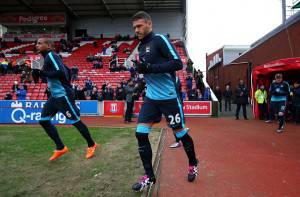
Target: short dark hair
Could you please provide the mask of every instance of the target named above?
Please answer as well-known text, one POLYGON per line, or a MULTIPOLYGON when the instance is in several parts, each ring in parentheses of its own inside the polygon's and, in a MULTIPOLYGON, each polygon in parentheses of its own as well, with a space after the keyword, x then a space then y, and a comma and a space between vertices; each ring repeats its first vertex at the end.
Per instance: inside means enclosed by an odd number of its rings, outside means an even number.
POLYGON ((136 21, 137 20, 142 19, 146 21, 150 21, 152 20, 151 17, 147 12, 143 11, 140 11, 136 13, 132 16, 132 21, 136 21))
POLYGON ((276 73, 278 74, 275 74, 275 79, 280 79, 284 76, 280 73, 276 73))

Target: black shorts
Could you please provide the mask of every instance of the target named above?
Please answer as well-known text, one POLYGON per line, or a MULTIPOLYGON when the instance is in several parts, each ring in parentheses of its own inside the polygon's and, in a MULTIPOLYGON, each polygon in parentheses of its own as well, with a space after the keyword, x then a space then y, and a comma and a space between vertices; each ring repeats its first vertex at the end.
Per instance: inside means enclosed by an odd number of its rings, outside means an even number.
POLYGON ((285 113, 286 111, 286 101, 271 101, 270 104, 271 111, 272 113, 276 113, 276 114, 280 112, 285 113))
POLYGON ((149 98, 145 97, 144 103, 142 105, 141 110, 139 114, 138 121, 138 123, 159 123, 161 120, 163 114, 168 122, 168 126, 173 129, 181 129, 185 128, 185 123, 183 110, 182 105, 178 98, 166 100, 153 100, 149 98))
POLYGON ((80 112, 78 108, 75 103, 75 100, 72 98, 65 96, 61 97, 55 98, 54 97, 50 97, 49 99, 45 104, 41 114, 41 119, 39 120, 49 120, 58 112, 59 112, 63 113, 66 117, 67 119, 72 120, 75 122, 79 121, 80 119, 80 112))

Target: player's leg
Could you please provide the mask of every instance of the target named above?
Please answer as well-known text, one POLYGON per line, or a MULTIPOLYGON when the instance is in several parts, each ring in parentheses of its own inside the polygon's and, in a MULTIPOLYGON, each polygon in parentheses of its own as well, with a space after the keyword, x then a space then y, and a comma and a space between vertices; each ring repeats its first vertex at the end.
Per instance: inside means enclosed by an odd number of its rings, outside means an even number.
POLYGON ((153 124, 157 122, 160 122, 161 118, 161 112, 156 108, 155 103, 151 100, 147 98, 145 98, 145 100, 141 108, 138 119, 138 124, 136 130, 136 138, 138 142, 138 151, 145 171, 145 175, 141 177, 139 181, 132 186, 133 191, 141 191, 147 186, 156 182, 152 164, 152 150, 148 135, 149 135, 150 132, 153 124))
POLYGON ((56 150, 55 150, 53 155, 51 156, 49 160, 54 160, 56 159, 68 151, 67 147, 65 146, 60 138, 58 133, 56 127, 50 122, 52 117, 57 113, 57 110, 55 106, 55 100, 54 98, 50 98, 46 103, 42 111, 40 120, 39 121, 40 125, 44 128, 45 131, 48 135, 54 142, 56 145, 56 150))
POLYGON ((60 112, 62 112, 66 117, 66 118, 72 121, 72 125, 75 126, 82 136, 86 141, 88 145, 88 147, 86 157, 88 159, 92 157, 93 157, 95 149, 96 149, 97 145, 92 138, 89 131, 87 127, 80 119, 80 112, 78 108, 75 103, 75 100, 66 96, 56 99, 58 100, 57 103, 60 112))
POLYGON ((277 130, 278 134, 279 133, 283 132, 285 120, 286 104, 286 102, 285 101, 281 101, 277 103, 278 107, 278 116, 279 126, 277 130))
POLYGON ((159 106, 160 109, 166 118, 167 121, 169 126, 173 131, 178 139, 182 142, 184 149, 189 161, 188 180, 190 182, 194 181, 198 173, 198 161, 195 154, 194 143, 192 138, 188 133, 189 129, 185 127, 185 121, 184 116, 183 109, 182 105, 178 99, 173 99, 171 100, 167 100, 162 102, 159 106))

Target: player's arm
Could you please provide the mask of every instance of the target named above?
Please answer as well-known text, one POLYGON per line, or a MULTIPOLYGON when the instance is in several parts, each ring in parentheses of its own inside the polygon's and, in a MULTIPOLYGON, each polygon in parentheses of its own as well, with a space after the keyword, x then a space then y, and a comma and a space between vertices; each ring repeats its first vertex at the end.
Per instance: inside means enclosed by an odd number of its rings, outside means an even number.
POLYGON ((160 35, 158 39, 155 40, 155 45, 159 47, 160 49, 161 54, 169 60, 165 62, 160 64, 151 64, 150 68, 150 72, 153 73, 167 73, 177 71, 182 69, 183 67, 183 65, 181 59, 173 45, 170 42, 165 36, 161 35, 160 35))
POLYGON ((45 66, 46 64, 48 69, 44 70, 41 71, 41 74, 46 77, 51 78, 60 78, 64 76, 66 74, 63 71, 63 66, 64 66, 61 59, 55 54, 54 54, 51 52, 49 52, 49 53, 45 59, 45 66))
POLYGON ((156 39, 154 40, 154 44, 159 51, 161 55, 167 59, 165 62, 157 64, 151 64, 147 62, 143 61, 143 59, 141 59, 141 63, 137 64, 137 71, 142 74, 149 73, 168 73, 173 72, 179 70, 181 70, 183 66, 182 62, 178 54, 175 49, 166 37, 165 37, 161 35, 156 39))

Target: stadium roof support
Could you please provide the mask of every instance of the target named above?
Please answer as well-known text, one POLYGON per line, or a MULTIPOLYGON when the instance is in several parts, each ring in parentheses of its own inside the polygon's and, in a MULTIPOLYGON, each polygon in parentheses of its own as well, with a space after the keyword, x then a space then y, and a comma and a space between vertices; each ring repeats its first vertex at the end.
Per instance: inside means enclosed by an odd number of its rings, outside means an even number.
POLYGON ((107 13, 109 14, 110 18, 113 18, 113 16, 109 9, 109 8, 105 0, 101 0, 103 4, 106 9, 107 13))
POLYGON ((69 13, 76 18, 78 18, 78 16, 71 7, 67 4, 65 0, 60 0, 60 1, 69 13))
POLYGON ((38 12, 25 0, 18 0, 18 1, 32 12, 34 13, 38 12))

